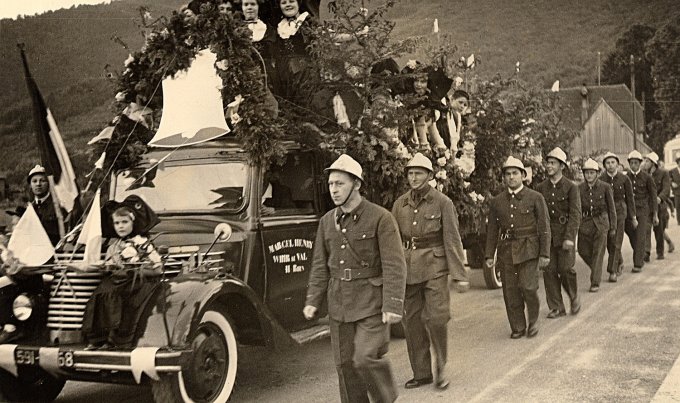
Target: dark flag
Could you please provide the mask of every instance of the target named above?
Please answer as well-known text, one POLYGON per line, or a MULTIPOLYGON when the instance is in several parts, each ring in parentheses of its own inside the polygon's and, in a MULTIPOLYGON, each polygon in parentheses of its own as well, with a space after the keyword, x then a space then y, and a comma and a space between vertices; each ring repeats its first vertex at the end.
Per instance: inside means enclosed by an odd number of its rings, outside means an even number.
POLYGON ((74 171, 70 159, 55 121, 30 73, 22 44, 18 45, 23 63, 28 90, 32 100, 34 122, 37 144, 40 151, 41 161, 47 172, 54 180, 54 192, 61 206, 68 212, 72 212, 78 201, 79 192, 74 171))

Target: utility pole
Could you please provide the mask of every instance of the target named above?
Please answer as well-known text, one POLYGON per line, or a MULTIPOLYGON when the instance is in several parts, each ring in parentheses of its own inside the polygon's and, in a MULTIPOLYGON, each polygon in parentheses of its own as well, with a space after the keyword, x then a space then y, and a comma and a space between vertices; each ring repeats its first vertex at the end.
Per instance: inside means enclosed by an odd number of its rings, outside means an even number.
POLYGON ((632 102, 631 102, 633 114, 633 148, 637 150, 637 117, 635 105, 636 100, 635 93, 635 72, 634 61, 634 57, 631 53, 630 58, 630 63, 631 85, 631 94, 632 102))
POLYGON ((601 53, 599 50, 597 53, 597 81, 599 87, 601 84, 601 53))

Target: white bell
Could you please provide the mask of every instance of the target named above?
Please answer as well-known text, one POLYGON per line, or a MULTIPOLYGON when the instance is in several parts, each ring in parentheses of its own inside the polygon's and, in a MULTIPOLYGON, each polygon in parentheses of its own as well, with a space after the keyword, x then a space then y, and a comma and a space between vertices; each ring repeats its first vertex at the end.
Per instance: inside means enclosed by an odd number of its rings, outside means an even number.
POLYGON ((199 52, 189 68, 186 72, 179 72, 173 77, 168 77, 163 80, 163 111, 161 120, 158 130, 148 145, 158 147, 175 147, 200 143, 214 139, 230 132, 224 114, 221 93, 222 81, 215 70, 216 55, 206 48, 199 52))

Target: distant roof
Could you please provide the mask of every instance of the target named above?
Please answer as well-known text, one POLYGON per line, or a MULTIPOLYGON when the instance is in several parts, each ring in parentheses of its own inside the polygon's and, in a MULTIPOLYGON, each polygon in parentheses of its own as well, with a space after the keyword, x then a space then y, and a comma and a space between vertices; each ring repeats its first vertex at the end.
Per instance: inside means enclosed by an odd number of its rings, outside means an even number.
MULTIPOLYGON (((633 111, 631 104, 632 93, 625 84, 617 84, 615 85, 587 86, 588 92, 588 118, 590 118, 598 105, 600 100, 604 99, 607 103, 621 118, 629 128, 633 128, 634 124, 633 111)), ((581 103, 582 99, 581 92, 582 87, 577 87, 563 88, 558 91, 566 110, 565 123, 575 130, 580 130, 583 126, 581 119, 581 103)), ((644 117, 642 105, 635 99, 635 108, 637 116, 637 134, 644 132, 644 117)))

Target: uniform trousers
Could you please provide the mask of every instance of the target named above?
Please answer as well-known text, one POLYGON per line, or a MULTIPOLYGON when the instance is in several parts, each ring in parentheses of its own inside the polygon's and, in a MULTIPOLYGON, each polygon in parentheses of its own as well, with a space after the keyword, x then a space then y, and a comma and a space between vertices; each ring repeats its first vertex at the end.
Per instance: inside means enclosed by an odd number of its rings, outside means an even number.
MULTIPOLYGON (((664 255, 665 242, 664 237, 664 233, 668 225, 670 216, 668 211, 664 204, 660 204, 658 214, 659 224, 653 227, 653 231, 655 236, 656 246, 656 251, 657 255, 662 256, 664 255)), ((651 251, 651 244, 650 249, 651 251)))
POLYGON ((404 307, 405 311, 403 323, 404 327, 409 358, 415 379, 432 378, 432 363, 430 351, 430 345, 433 349, 437 374, 440 376, 446 373, 447 355, 447 324, 450 319, 450 295, 448 287, 448 276, 444 275, 437 278, 417 284, 408 284, 406 287, 404 307))
POLYGON ((620 268, 622 268, 623 262, 621 251, 625 229, 626 219, 625 209, 624 212, 617 211, 617 226, 615 235, 611 236, 608 236, 607 241, 608 262, 607 271, 608 273, 612 274, 621 272, 620 268))
POLYGON ((674 194, 674 198, 675 212, 677 220, 678 225, 680 225, 680 188, 676 188, 673 192, 674 194))
POLYGON ((340 394, 342 403, 369 403, 369 394, 373 402, 388 403, 395 401, 398 395, 388 359, 384 355, 388 352, 389 340, 389 325, 382 322, 382 314, 378 314, 353 322, 340 322, 330 318, 331 343, 339 381, 340 394))
POLYGON ((561 244, 556 246, 551 246, 550 253, 550 262, 543 274, 547 303, 550 310, 554 310, 565 311, 561 290, 563 287, 569 297, 572 304, 577 299, 577 279, 576 272, 573 267, 575 262, 575 251, 573 247, 565 251, 561 244))
POLYGON ((501 275, 503 295, 508 318, 512 332, 519 332, 524 331, 527 327, 527 318, 529 327, 534 325, 538 319, 540 303, 538 296, 538 259, 533 259, 517 264, 512 264, 512 253, 510 243, 506 245, 501 244, 498 249, 497 262, 501 275), (525 316, 525 306, 526 308, 526 317, 525 316))
POLYGON ((579 254, 586 264, 590 267, 591 271, 590 281, 592 286, 599 286, 602 275, 602 269, 607 243, 608 231, 598 229, 592 218, 585 218, 581 223, 579 230, 577 247, 579 254))
POLYGON ((628 219, 625 224, 625 232, 629 239, 633 252, 633 259, 634 267, 641 268, 644 266, 645 248, 648 228, 650 224, 650 212, 645 208, 638 208, 636 217, 638 222, 638 227, 633 227, 632 222, 628 219))

